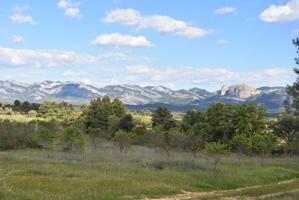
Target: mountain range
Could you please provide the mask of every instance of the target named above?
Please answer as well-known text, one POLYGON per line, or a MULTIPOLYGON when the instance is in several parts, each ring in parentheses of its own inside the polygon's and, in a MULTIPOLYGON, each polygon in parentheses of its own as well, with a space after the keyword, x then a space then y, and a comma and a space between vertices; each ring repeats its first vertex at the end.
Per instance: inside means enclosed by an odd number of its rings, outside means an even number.
POLYGON ((108 96, 111 98, 118 98, 124 102, 129 108, 134 110, 147 109, 153 109, 159 106, 165 106, 172 110, 179 111, 184 111, 192 108, 203 109, 214 103, 220 102, 229 104, 248 103, 256 103, 257 105, 266 107, 269 112, 277 112, 283 107, 283 103, 288 97, 285 87, 266 87, 254 88, 244 84, 236 85, 225 85, 219 90, 215 92, 210 92, 206 90, 198 88, 175 90, 162 86, 149 86, 143 87, 136 85, 110 85, 100 88, 87 84, 76 82, 44 81, 30 84, 26 84, 13 81, 0 81, 0 101, 5 102, 12 102, 17 99, 22 101, 37 102, 42 102, 46 100, 65 101, 75 104, 81 104, 89 102, 93 98, 108 96))

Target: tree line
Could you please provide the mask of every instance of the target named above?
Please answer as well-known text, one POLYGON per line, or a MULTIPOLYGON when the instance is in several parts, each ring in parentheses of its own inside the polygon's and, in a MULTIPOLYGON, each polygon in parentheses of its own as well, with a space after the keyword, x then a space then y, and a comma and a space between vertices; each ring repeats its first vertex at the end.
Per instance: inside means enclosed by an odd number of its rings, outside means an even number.
MULTIPOLYGON (((31 104, 27 102, 15 101, 13 105, 0 104, 2 110, 8 107, 17 112, 23 113, 30 112, 39 118, 28 123, 6 120, 0 120, 0 149, 22 148, 29 147, 49 148, 58 144, 65 150, 74 151, 80 151, 84 149, 87 138, 91 138, 95 150, 98 141, 102 139, 113 141, 119 148, 120 152, 127 152, 131 144, 153 147, 169 156, 172 150, 191 152, 195 158, 200 152, 211 154, 223 154, 234 151, 240 155, 259 155, 263 157, 269 154, 299 154, 299 77, 296 82, 287 89, 292 101, 285 102, 286 110, 278 116, 276 120, 269 120, 265 109, 254 104, 236 105, 227 105, 219 103, 212 105, 205 111, 191 110, 184 114, 180 120, 174 118, 173 114, 166 108, 160 107, 151 113, 151 123, 149 124, 135 118, 133 113, 128 111, 122 102, 116 98, 112 100, 108 97, 94 99, 87 105, 76 108, 65 102, 60 103, 49 101, 39 104, 31 104)), ((299 55, 299 38, 293 41, 298 50, 299 55)), ((299 76, 299 69, 295 68, 295 73, 299 76)), ((295 61, 299 65, 299 56, 295 61)))

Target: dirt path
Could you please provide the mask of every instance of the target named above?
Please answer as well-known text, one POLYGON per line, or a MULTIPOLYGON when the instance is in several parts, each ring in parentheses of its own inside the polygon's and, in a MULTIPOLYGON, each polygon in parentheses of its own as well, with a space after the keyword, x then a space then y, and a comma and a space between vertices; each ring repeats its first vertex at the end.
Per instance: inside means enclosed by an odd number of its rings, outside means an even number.
MULTIPOLYGON (((282 181, 280 182, 267 185, 261 185, 245 187, 232 190, 222 190, 207 192, 192 192, 182 191, 182 193, 177 195, 171 196, 155 199, 146 198, 143 200, 189 200, 202 199, 217 198, 225 200, 235 200, 242 199, 253 200, 258 199, 256 198, 254 197, 238 196, 238 193, 248 190, 261 188, 269 186, 283 185, 292 183, 298 181, 298 179, 290 179, 292 180, 282 181)), ((272 193, 263 195, 258 197, 259 200, 260 199, 264 199, 277 196, 284 194, 284 192, 279 192, 275 193, 272 193)), ((288 192, 298 192, 299 190, 299 185, 297 189, 296 189, 285 191, 288 192)))

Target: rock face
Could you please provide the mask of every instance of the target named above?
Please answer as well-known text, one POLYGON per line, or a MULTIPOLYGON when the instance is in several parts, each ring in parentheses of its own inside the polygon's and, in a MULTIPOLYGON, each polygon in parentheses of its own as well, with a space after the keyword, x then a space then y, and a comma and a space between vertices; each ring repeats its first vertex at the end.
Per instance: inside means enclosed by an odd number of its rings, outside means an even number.
POLYGON ((220 94, 221 96, 232 97, 243 99, 247 99, 248 98, 256 95, 260 93, 260 91, 245 84, 240 84, 242 85, 233 85, 229 86, 227 85, 223 85, 220 91, 220 94))
POLYGON ((216 103, 232 104, 245 103, 254 103, 272 110, 278 110, 283 107, 283 103, 286 98, 288 98, 285 87, 262 87, 256 89, 244 84, 238 85, 224 85, 219 91, 214 93, 198 88, 193 88, 189 90, 175 90, 162 86, 151 86, 143 87, 136 85, 111 85, 99 88, 82 83, 72 82, 46 81, 30 84, 24 84, 13 81, 0 81, 0 102, 12 102, 17 99, 22 101, 37 102, 42 102, 46 100, 65 101, 76 104, 88 103, 91 99, 99 97, 108 96, 111 98, 118 98, 126 104, 131 106, 130 108, 142 109, 153 108, 160 105, 179 111, 184 111, 190 108, 196 108, 205 109, 210 105, 216 103))

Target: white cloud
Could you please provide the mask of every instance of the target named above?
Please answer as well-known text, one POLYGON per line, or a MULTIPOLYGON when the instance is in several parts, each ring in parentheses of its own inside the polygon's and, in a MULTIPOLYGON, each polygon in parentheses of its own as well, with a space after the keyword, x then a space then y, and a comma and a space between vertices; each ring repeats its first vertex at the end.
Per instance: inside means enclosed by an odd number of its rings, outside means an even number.
POLYGON ((292 70, 288 70, 281 68, 270 68, 259 71, 240 72, 236 72, 223 68, 202 68, 188 67, 164 68, 159 68, 143 65, 136 66, 126 66, 124 72, 125 76, 124 80, 134 84, 140 83, 146 83, 143 81, 147 80, 147 84, 153 85, 157 85, 162 84, 162 85, 171 84, 175 83, 175 87, 179 88, 185 85, 189 87, 192 85, 196 85, 199 87, 210 89, 219 89, 220 86, 224 84, 238 84, 245 83, 254 86, 254 87, 266 85, 269 86, 275 86, 279 85, 283 86, 287 84, 294 77, 292 70))
POLYGON ((76 77, 81 76, 87 74, 84 72, 76 72, 72 70, 68 69, 70 70, 65 71, 62 75, 66 77, 76 77))
POLYGON ((221 40, 217 40, 216 43, 219 45, 224 45, 228 44, 228 41, 223 39, 219 39, 221 40))
POLYGON ((59 8, 64 10, 64 14, 69 17, 78 17, 80 13, 80 2, 73 3, 71 0, 60 0, 57 4, 57 5, 59 8))
POLYGON ((168 16, 158 15, 146 16, 142 16, 139 11, 132 9, 116 9, 107 13, 106 17, 103 20, 103 22, 108 23, 117 23, 126 26, 134 27, 138 29, 146 29, 150 28, 156 30, 161 33, 166 34, 172 34, 183 37, 190 38, 201 38, 209 34, 213 31, 203 29, 193 26, 185 21, 177 20, 168 16))
POLYGON ((222 7, 215 10, 214 13, 217 14, 223 15, 226 14, 235 14, 239 11, 238 10, 236 7, 224 6, 226 7, 222 7))
POLYGON ((223 68, 198 68, 190 67, 168 68, 164 69, 151 67, 149 66, 139 65, 141 66, 128 66, 125 68, 125 72, 130 75, 139 75, 141 80, 162 81, 162 82, 166 81, 171 82, 182 81, 186 81, 190 83, 194 83, 215 81, 219 82, 220 81, 225 81, 239 79, 240 77, 239 73, 232 72, 223 68))
POLYGON ((270 6, 260 14, 260 19, 265 22, 273 22, 271 23, 278 22, 283 22, 290 21, 299 20, 299 0, 290 0, 284 5, 272 5, 270 6))
POLYGON ((21 36, 17 35, 13 35, 12 38, 12 42, 16 44, 20 44, 24 42, 24 38, 21 36))
POLYGON ((117 48, 126 47, 132 47, 150 48, 154 45, 143 36, 138 36, 136 37, 128 35, 123 35, 119 33, 113 33, 111 34, 107 34, 101 35, 97 37, 92 42, 93 45, 100 46, 108 46, 117 48))
POLYGON ((269 68, 271 69, 266 69, 264 72, 265 75, 273 77, 286 76, 290 75, 291 72, 287 70, 278 68, 269 68))
POLYGON ((15 66, 38 67, 59 67, 89 65, 97 65, 101 64, 105 62, 114 61, 130 61, 138 59, 129 55, 120 53, 115 53, 99 55, 97 56, 80 54, 76 52, 71 51, 57 50, 53 49, 43 50, 19 49, 10 48, 2 47, 0 45, 0 64, 4 65, 15 66))
POLYGON ((31 15, 24 13, 31 9, 29 6, 23 6, 21 7, 15 7, 13 11, 13 14, 9 17, 11 21, 12 22, 16 24, 27 24, 36 25, 37 23, 32 17, 31 15))
POLYGON ((299 29, 295 28, 295 30, 294 28, 292 32, 294 33, 292 34, 299 35, 299 29))

